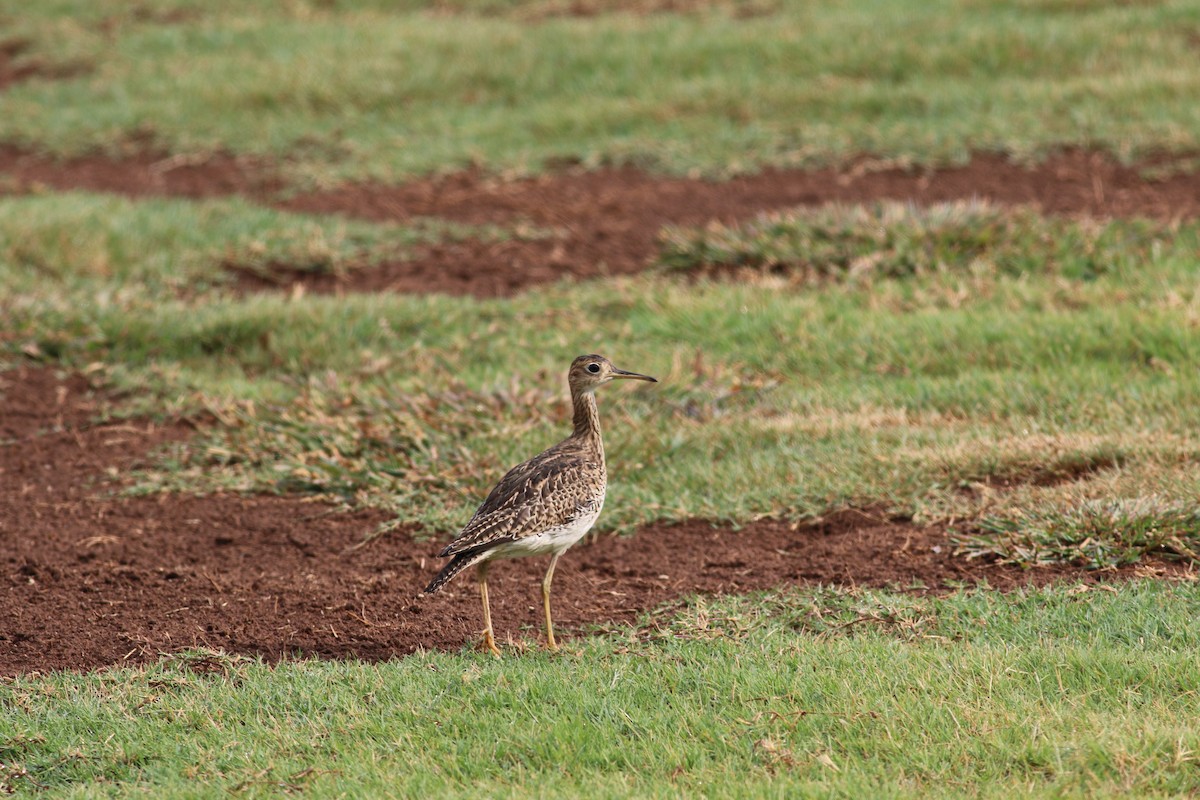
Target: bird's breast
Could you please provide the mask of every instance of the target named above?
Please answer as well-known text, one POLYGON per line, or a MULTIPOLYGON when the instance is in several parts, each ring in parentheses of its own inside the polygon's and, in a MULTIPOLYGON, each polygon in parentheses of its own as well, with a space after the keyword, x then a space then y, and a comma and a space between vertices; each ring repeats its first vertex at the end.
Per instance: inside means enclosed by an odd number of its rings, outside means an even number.
POLYGON ((604 496, 600 495, 595 501, 579 508, 579 514, 566 523, 498 545, 494 550, 496 558, 509 558, 542 555, 563 552, 579 541, 595 523, 599 516, 603 506, 604 496))

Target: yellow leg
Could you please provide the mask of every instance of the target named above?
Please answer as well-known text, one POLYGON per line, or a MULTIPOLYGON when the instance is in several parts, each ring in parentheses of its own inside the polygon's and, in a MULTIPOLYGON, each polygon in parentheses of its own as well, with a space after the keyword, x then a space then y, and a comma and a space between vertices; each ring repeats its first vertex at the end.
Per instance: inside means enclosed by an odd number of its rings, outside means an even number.
POLYGON ((542 585, 542 592, 546 625, 547 643, 548 649, 555 651, 559 649, 555 639, 552 620, 550 600, 550 593, 553 575, 556 564, 560 554, 555 553, 552 557, 542 585))
POLYGON ((487 584, 488 561, 482 561, 477 568, 477 572, 480 588, 485 629, 484 630, 484 645, 494 655, 498 657, 502 654, 495 642, 490 613, 490 607, 487 584))

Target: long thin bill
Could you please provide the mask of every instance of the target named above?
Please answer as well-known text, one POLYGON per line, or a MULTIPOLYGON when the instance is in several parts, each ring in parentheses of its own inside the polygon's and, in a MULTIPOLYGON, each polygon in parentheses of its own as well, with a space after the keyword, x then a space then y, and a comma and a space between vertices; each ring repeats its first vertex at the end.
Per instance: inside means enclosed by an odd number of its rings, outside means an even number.
POLYGON ((656 378, 646 375, 627 371, 614 368, 613 373, 613 377, 620 378, 642 380, 652 382, 658 382, 656 378))

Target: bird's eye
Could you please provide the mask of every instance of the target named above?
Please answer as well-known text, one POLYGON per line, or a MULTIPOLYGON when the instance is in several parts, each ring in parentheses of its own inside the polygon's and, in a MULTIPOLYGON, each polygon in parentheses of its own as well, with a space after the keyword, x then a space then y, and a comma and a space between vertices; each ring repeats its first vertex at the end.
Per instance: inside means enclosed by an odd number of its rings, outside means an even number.
POLYGON ((599 372, 601 367, 596 363, 592 363, 587 366, 587 370, 591 373, 595 374, 599 372))

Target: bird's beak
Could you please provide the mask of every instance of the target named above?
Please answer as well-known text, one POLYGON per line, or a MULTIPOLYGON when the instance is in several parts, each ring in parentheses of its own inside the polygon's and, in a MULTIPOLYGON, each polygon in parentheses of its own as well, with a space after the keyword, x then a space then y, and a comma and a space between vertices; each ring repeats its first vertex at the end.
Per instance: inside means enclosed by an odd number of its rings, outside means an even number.
POLYGON ((646 375, 613 368, 612 373, 611 372, 613 378, 619 378, 639 380, 651 382, 657 382, 656 378, 646 375))

